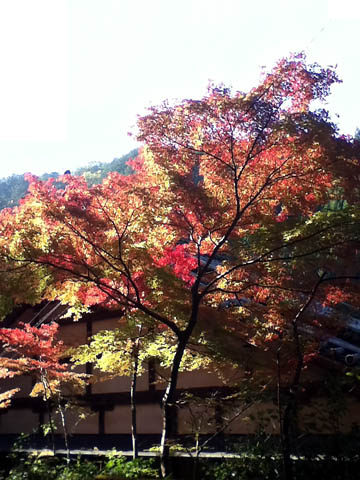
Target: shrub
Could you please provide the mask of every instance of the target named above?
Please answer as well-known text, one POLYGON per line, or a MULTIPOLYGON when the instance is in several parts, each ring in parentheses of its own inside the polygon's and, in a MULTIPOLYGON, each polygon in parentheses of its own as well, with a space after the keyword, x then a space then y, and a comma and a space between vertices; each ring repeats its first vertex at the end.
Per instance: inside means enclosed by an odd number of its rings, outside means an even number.
POLYGON ((120 457, 112 456, 106 464, 102 475, 97 477, 100 480, 100 478, 107 479, 111 478, 132 479, 136 480, 141 479, 155 479, 159 478, 159 474, 158 469, 155 467, 156 459, 145 459, 139 458, 129 461, 124 457, 120 457))

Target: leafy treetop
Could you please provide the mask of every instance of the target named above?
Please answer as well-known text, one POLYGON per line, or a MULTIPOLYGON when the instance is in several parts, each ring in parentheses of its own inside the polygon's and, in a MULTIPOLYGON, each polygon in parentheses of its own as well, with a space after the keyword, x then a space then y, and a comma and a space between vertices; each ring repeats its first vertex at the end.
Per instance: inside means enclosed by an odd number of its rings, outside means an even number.
MULTIPOLYGON (((57 339, 57 334, 59 325, 54 322, 50 324, 43 324, 39 327, 35 327, 28 324, 20 323, 18 328, 0 328, 0 340, 3 344, 3 350, 6 354, 0 357, 0 378, 11 378, 18 375, 27 374, 33 375, 38 381, 33 388, 31 395, 34 396, 40 393, 46 397, 50 391, 51 396, 58 392, 59 386, 65 384, 71 384, 77 388, 84 386, 86 375, 76 373, 69 371, 69 366, 62 361, 66 348, 63 343, 57 339)), ((0 394, 0 408, 5 408, 9 406, 10 398, 20 389, 16 388, 0 394)))
MULTIPOLYGON (((359 232, 358 186, 354 181, 358 176, 359 146, 349 138, 339 138, 325 110, 312 110, 313 101, 325 99, 337 77, 333 69, 307 64, 303 55, 281 60, 250 92, 232 92, 222 86, 210 86, 207 96, 199 100, 186 100, 174 106, 167 103, 150 109, 149 114, 139 119, 138 138, 145 144, 137 158, 129 163, 134 172, 130 177, 111 172, 100 184, 89 187, 84 178, 67 174, 44 182, 29 174, 29 193, 17 208, 2 210, 0 218, 2 269, 8 272, 6 284, 18 303, 25 300, 58 299, 72 307, 72 311, 79 314, 94 305, 123 310, 128 316, 140 311, 148 323, 170 328, 179 339, 192 334, 202 309, 223 310, 222 320, 254 343, 271 338, 283 331, 290 317, 319 278, 319 270, 327 272, 317 293, 318 301, 332 303, 335 294, 330 279, 343 263, 342 258, 355 255, 354 246, 359 232), (338 211, 318 208, 340 195, 347 200, 346 207, 338 211), (24 289, 14 291, 20 276, 27 279, 24 289), (62 189, 55 188, 58 181, 66 186, 62 189)), ((338 302, 355 294, 353 285, 344 282, 338 285, 335 296, 338 302)), ((352 276, 355 263, 342 274, 352 276)))

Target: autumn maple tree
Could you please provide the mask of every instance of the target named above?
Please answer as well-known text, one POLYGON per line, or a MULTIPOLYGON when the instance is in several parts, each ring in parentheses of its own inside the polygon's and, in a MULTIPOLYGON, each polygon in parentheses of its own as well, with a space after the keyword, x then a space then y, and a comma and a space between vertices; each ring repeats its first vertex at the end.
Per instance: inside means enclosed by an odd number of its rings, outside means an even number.
POLYGON ((65 175, 59 178, 66 188, 58 189, 54 179, 43 182, 28 174, 29 192, 18 208, 2 210, 0 219, 2 272, 8 272, 10 285, 22 274, 27 280, 26 288, 17 292, 16 302, 31 294, 33 303, 42 299, 61 300, 77 316, 95 305, 123 312, 124 318, 140 314, 145 328, 168 329, 176 340, 170 376, 163 398, 162 473, 166 474, 171 406, 174 402, 179 369, 188 345, 197 329, 206 329, 206 322, 220 322, 239 339, 263 347, 282 336, 292 338, 299 321, 311 323, 317 316, 310 304, 335 304, 345 299, 357 302, 357 288, 348 280, 355 275, 359 217, 357 183, 358 176, 359 147, 351 138, 339 137, 325 110, 312 107, 326 98, 337 77, 333 69, 307 64, 303 55, 281 60, 250 92, 233 92, 222 86, 210 86, 207 95, 199 100, 185 100, 175 105, 165 104, 152 108, 138 123, 138 138, 144 145, 137 158, 129 163, 135 173, 129 176, 112 173, 99 185, 88 188, 84 178, 65 175), (345 202, 340 210, 325 208, 330 201, 339 198, 345 202), (351 266, 343 258, 354 258, 351 266))
MULTIPOLYGON (((72 385, 77 391, 85 385, 85 375, 76 373, 69 370, 69 364, 62 362, 66 349, 63 343, 56 338, 59 326, 55 321, 50 324, 43 324, 39 326, 32 326, 28 324, 20 323, 17 328, 0 328, 0 338, 3 348, 3 353, 0 359, 0 378, 11 378, 18 375, 32 375, 36 382, 29 396, 42 395, 47 404, 50 428, 52 435, 53 446, 54 450, 54 430, 51 401, 55 401, 60 414, 67 453, 67 459, 70 460, 67 430, 64 409, 61 402, 61 388, 65 385, 72 385)), ((8 407, 11 397, 20 389, 16 388, 3 393, 4 400, 2 408, 8 407)))

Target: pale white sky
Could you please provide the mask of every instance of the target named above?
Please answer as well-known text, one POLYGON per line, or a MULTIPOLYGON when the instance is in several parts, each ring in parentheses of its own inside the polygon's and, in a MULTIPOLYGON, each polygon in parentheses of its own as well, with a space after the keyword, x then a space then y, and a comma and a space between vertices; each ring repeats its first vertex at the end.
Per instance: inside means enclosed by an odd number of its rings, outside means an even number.
POLYGON ((205 93, 209 78, 243 91, 252 87, 258 81, 261 65, 271 67, 275 61, 292 51, 307 50, 310 59, 324 65, 337 64, 343 84, 335 87, 328 104, 331 111, 340 115, 339 124, 343 132, 353 134, 360 121, 359 107, 360 45, 360 0, 79 0, 0 0, 0 177, 27 171, 37 173, 71 170, 90 162, 109 161, 137 146, 127 133, 136 122, 136 115, 144 113, 145 107, 160 103, 164 98, 198 98, 205 93))

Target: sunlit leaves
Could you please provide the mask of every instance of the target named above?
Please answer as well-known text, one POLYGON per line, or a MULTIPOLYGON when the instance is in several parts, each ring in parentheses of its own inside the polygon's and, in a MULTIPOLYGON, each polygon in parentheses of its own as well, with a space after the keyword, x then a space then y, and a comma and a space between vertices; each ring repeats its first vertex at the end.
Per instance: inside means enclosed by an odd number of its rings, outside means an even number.
POLYGON ((0 409, 9 407, 11 403, 11 398, 20 390, 17 388, 13 389, 12 389, 0 394, 0 409))
MULTIPOLYGON (((187 328, 197 322, 201 303, 214 311, 230 310, 226 321, 241 320, 248 330, 248 341, 252 343, 275 339, 276 330, 285 330, 290 318, 318 278, 319 267, 331 273, 342 269, 342 258, 355 254, 359 219, 356 210, 358 198, 357 173, 359 153, 357 144, 348 138, 339 138, 325 110, 314 109, 314 102, 324 100, 338 79, 333 69, 307 63, 302 54, 281 60, 250 92, 234 92, 223 86, 210 85, 207 94, 199 100, 187 99, 174 105, 168 103, 152 108, 139 121, 138 139, 144 143, 137 158, 128 163, 135 173, 127 177, 113 172, 99 185, 88 187, 84 178, 67 175, 45 182, 29 175, 30 192, 17 209, 2 211, 0 218, 0 250, 3 268, 12 280, 13 303, 44 298, 61 300, 78 316, 96 306, 107 309, 119 309, 131 325, 131 315, 143 315, 140 323, 155 327, 157 334, 161 328, 169 328, 176 341, 187 328), (331 204, 340 192, 346 208, 333 212, 318 209, 331 204), (15 290, 17 273, 8 273, 13 264, 21 267, 24 288, 15 290)), ((107 351, 102 354, 100 368, 127 371, 131 361, 118 355, 121 346, 126 353, 126 339, 111 338, 107 351), (117 352, 111 352, 111 341, 117 352)), ((317 293, 319 302, 335 301, 324 286, 317 293)), ((349 291, 349 286, 339 285, 340 289, 349 291)), ((89 348, 85 347, 84 354, 91 356, 89 348)), ((93 350, 98 349, 94 338, 93 350)))
MULTIPOLYGON (((10 358, 6 356, 0 358, 0 377, 5 378, 10 378, 16 375, 30 374, 39 380, 33 389, 32 396, 41 394, 46 398, 55 395, 63 384, 70 384, 74 385, 78 388, 84 385, 86 375, 73 373, 68 370, 68 365, 62 362, 63 357, 66 349, 62 342, 56 338, 58 330, 58 324, 54 322, 50 324, 43 324, 39 327, 34 327, 29 324, 20 324, 18 328, 0 328, 0 340, 3 344, 4 351, 11 355, 10 358)), ((4 393, 0 400, 4 402, 4 406, 9 406, 10 397, 19 390, 17 389, 4 393)))

